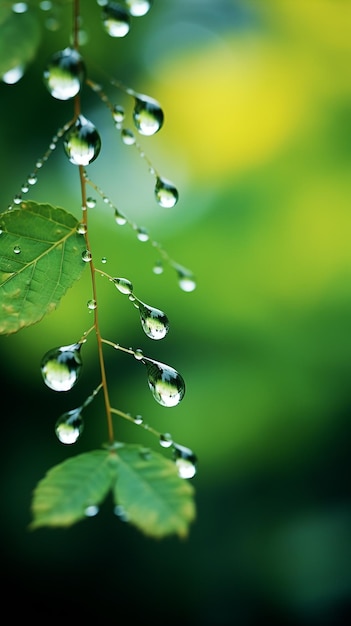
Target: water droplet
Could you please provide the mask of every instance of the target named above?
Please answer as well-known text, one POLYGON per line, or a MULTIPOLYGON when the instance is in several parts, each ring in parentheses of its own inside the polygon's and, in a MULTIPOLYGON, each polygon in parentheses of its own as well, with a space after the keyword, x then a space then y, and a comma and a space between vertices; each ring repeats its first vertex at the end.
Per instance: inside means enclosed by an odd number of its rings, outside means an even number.
POLYGON ((57 99, 62 100, 67 100, 72 98, 78 94, 85 79, 86 72, 84 62, 79 52, 72 48, 68 47, 53 55, 49 61, 43 75, 45 85, 52 96, 57 99))
POLYGON ((162 433, 164 434, 160 434, 159 442, 162 447, 167 448, 171 447, 173 443, 173 441, 171 435, 168 433, 162 433))
POLYGON ((146 229, 142 227, 138 227, 136 230, 137 234, 137 239, 142 242, 147 242, 149 239, 149 235, 146 229))
POLYGON ((25 2, 14 2, 12 6, 12 11, 19 14, 21 13, 25 13, 26 12, 28 8, 28 4, 25 2))
POLYGON ((2 81, 7 84, 14 84, 16 83, 23 77, 25 69, 24 66, 20 65, 10 69, 3 74, 1 78, 2 81))
POLYGON ((192 272, 181 266, 177 265, 175 266, 178 276, 178 283, 181 289, 186 292, 191 292, 195 290, 196 286, 196 282, 192 272))
POLYGON ((114 215, 116 223, 120 226, 122 226, 126 224, 127 222, 127 218, 116 209, 115 210, 114 215))
POLYGON ((28 180, 28 184, 32 185, 36 184, 37 180, 37 177, 35 173, 31 173, 28 177, 27 182, 28 180))
POLYGON ((134 423, 138 425, 142 424, 143 422, 143 417, 140 415, 136 415, 134 418, 134 423))
POLYGON ((99 511, 99 507, 96 505, 88 505, 85 509, 85 511, 84 512, 87 517, 92 517, 97 515, 99 511))
POLYGON ((154 264, 153 268, 153 272, 158 275, 163 273, 164 269, 164 267, 162 261, 158 261, 154 264))
POLYGON ((153 135, 161 129, 164 119, 164 115, 160 105, 156 100, 145 95, 141 95, 137 94, 135 98, 135 104, 133 112, 133 117, 134 123, 139 133, 143 135, 149 136, 153 135))
POLYGON ((57 437, 61 443, 66 444, 73 444, 77 441, 81 434, 83 430, 84 426, 83 419, 81 415, 81 407, 74 409, 69 411, 60 416, 56 423, 55 428, 55 432, 57 437))
POLYGON ((130 129, 123 129, 121 132, 121 136, 122 140, 125 145, 131 145, 135 144, 136 139, 133 133, 130 129))
POLYGON ((161 177, 157 177, 155 188, 155 196, 157 201, 159 205, 165 208, 170 208, 174 207, 178 200, 179 196, 178 192, 174 185, 169 181, 161 177))
POLYGON ((86 201, 86 204, 88 208, 94 208, 96 205, 96 199, 92 198, 93 197, 88 197, 86 201))
POLYGON ((85 262, 90 262, 92 259, 92 255, 90 251, 88 250, 84 250, 82 254, 82 260, 85 262))
POLYGON ((124 108, 120 105, 114 105, 112 114, 115 122, 119 124, 122 123, 125 117, 125 113, 124 108))
POLYGON ((131 15, 135 17, 140 17, 146 15, 146 14, 150 9, 152 5, 152 0, 126 0, 126 4, 131 15))
POLYGON ((134 351, 134 355, 135 359, 140 361, 141 360, 145 357, 144 356, 142 349, 138 348, 134 351))
POLYGON ((152 307, 138 300, 138 305, 142 327, 146 335, 150 338, 156 340, 163 339, 166 335, 169 329, 169 322, 167 317, 164 312, 154 307, 152 307))
POLYGON ((177 444, 173 444, 173 453, 176 465, 178 469, 178 473, 181 478, 188 479, 193 477, 196 473, 197 458, 195 454, 188 448, 184 446, 177 444))
POLYGON ((82 362, 80 354, 81 344, 77 343, 71 345, 55 348, 47 352, 44 356, 41 362, 41 371, 45 384, 50 388, 56 391, 68 391, 75 385, 80 375, 82 367, 82 362))
POLYGON ((87 306, 89 310, 95 310, 97 308, 97 304, 96 300, 92 299, 87 302, 87 306))
POLYGON ((130 16, 128 12, 120 5, 114 2, 107 2, 102 11, 102 21, 105 29, 108 34, 112 37, 123 37, 128 34, 130 27, 130 16))
POLYGON ((124 278, 114 278, 113 281, 117 289, 123 294, 128 295, 132 294, 133 290, 133 286, 131 282, 128 279, 124 278))
POLYGON ((84 223, 79 223, 77 226, 76 230, 78 234, 85 235, 87 232, 87 225, 84 223))
POLYGON ((21 253, 21 249, 17 244, 16 246, 14 246, 13 251, 15 254, 19 254, 21 253))
POLYGON ((149 386, 155 400, 164 407, 171 407, 177 405, 183 398, 185 391, 185 383, 181 375, 173 368, 167 365, 148 358, 144 358, 143 361, 147 369, 149 386))
POLYGON ((64 139, 64 149, 69 159, 73 164, 85 166, 94 161, 100 153, 101 145, 101 141, 100 136, 93 124, 82 115, 79 115, 74 125, 67 133, 64 139))
POLYGON ((129 516, 122 505, 116 505, 114 508, 114 513, 120 520, 124 522, 128 522, 129 520, 129 516))
POLYGON ((106 264, 107 262, 107 258, 106 257, 102 257, 101 262, 102 264, 106 264))

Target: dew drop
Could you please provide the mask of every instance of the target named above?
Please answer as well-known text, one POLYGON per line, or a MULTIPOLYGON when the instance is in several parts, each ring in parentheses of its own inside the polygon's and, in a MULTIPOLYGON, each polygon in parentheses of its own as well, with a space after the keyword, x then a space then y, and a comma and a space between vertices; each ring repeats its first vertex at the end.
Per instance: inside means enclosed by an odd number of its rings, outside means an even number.
POLYGON ((92 259, 92 255, 90 251, 88 250, 84 250, 82 254, 82 260, 85 262, 90 262, 92 259))
POLYGON ((100 153, 101 145, 101 141, 100 136, 94 125, 82 115, 79 115, 74 125, 67 133, 63 143, 66 154, 71 162, 76 165, 81 165, 85 166, 94 161, 100 153))
POLYGON ((160 104, 155 100, 145 95, 138 95, 135 98, 135 104, 133 112, 133 117, 134 123, 139 133, 143 135, 149 136, 153 135, 161 129, 164 119, 164 115, 160 104))
POLYGON ((133 17, 140 17, 146 15, 150 9, 152 5, 152 0, 125 0, 127 6, 130 13, 133 17))
POLYGON ((19 14, 24 13, 28 10, 28 4, 25 2, 14 2, 12 6, 12 11, 19 14))
POLYGON ((117 289, 123 294, 128 295, 132 294, 133 290, 133 286, 131 282, 128 279, 124 278, 114 278, 113 281, 117 289))
POLYGON ((31 173, 28 177, 28 179, 27 180, 29 185, 35 185, 37 181, 37 177, 35 173, 31 173))
POLYGON ((88 197, 86 201, 86 203, 87 207, 92 209, 93 208, 96 206, 96 199, 91 197, 88 197))
POLYGON ((79 223, 77 226, 76 230, 78 234, 85 235, 87 232, 87 225, 84 223, 79 223))
POLYGON ((172 446, 173 442, 171 435, 168 433, 162 433, 164 434, 160 434, 159 442, 162 447, 164 448, 168 448, 172 446))
POLYGON ((68 391, 75 385, 80 375, 82 367, 82 362, 80 354, 81 344, 77 343, 66 346, 55 348, 47 352, 44 356, 41 362, 41 371, 45 384, 50 388, 56 391, 68 391))
POLYGON ((146 367, 148 375, 148 384, 154 398, 160 405, 167 407, 171 407, 177 405, 183 398, 185 391, 185 383, 181 375, 173 368, 167 365, 148 358, 144 358, 143 361, 146 367))
POLYGON ((114 508, 114 514, 123 522, 128 522, 129 520, 129 516, 122 505, 116 505, 114 508))
POLYGON ((147 242, 149 239, 149 235, 146 229, 142 227, 138 227, 136 230, 137 234, 137 239, 142 242, 147 242))
POLYGON ((84 512, 87 517, 93 517, 97 515, 99 511, 99 507, 96 505, 88 505, 85 509, 85 511, 84 512))
POLYGON ((134 423, 138 425, 142 424, 143 422, 143 417, 140 415, 136 415, 134 418, 134 423))
POLYGON ((112 113, 114 121, 119 124, 122 123, 125 117, 125 112, 123 107, 119 105, 114 105, 112 113))
POLYGON ((106 257, 102 257, 101 262, 102 264, 106 264, 107 262, 107 258, 106 257))
POLYGON ((196 473, 197 458, 195 454, 188 448, 184 446, 177 444, 173 444, 175 462, 178 469, 178 473, 181 478, 188 479, 193 477, 196 473))
POLYGON ((133 133, 130 129, 123 129, 121 132, 121 136, 122 140, 125 145, 131 145, 135 144, 136 139, 133 133))
POLYGON ((127 218, 116 209, 115 210, 114 214, 115 220, 117 225, 122 226, 126 224, 127 222, 127 218))
POLYGON ((134 356, 136 360, 141 361, 144 357, 143 351, 139 348, 137 348, 134 352, 134 356))
POLYGON ((128 12, 120 5, 114 2, 107 2, 102 11, 102 21, 105 29, 108 35, 112 37, 123 37, 127 35, 130 29, 130 16, 128 12))
POLYGON ((146 335, 150 338, 156 340, 163 339, 166 335, 169 329, 169 322, 167 317, 164 312, 154 307, 152 307, 138 300, 138 305, 142 327, 146 335))
POLYGON ((153 269, 154 274, 159 275, 163 273, 164 269, 162 261, 158 261, 154 264, 153 269))
POLYGON ((4 83, 11 85, 16 83, 23 77, 25 69, 24 66, 20 65, 15 67, 14 67, 5 72, 2 76, 1 79, 4 83))
POLYGON ((178 200, 179 195, 177 190, 173 184, 169 181, 161 177, 157 177, 156 181, 155 190, 155 196, 157 201, 159 205, 165 208, 170 208, 174 207, 178 200))
POLYGON ((181 266, 177 265, 175 268, 177 272, 178 278, 178 283, 181 289, 185 292, 193 292, 196 288, 196 282, 192 272, 181 266))
POLYGON ((81 415, 81 407, 74 409, 69 411, 60 416, 56 423, 55 428, 55 433, 60 442, 64 444, 73 444, 77 441, 81 434, 83 430, 84 426, 83 419, 81 415))
POLYGON ((16 246, 14 246, 13 251, 15 254, 19 254, 21 253, 21 249, 17 244, 16 246))
POLYGON ((47 65, 43 76, 44 82, 48 90, 53 97, 60 100, 67 100, 73 98, 78 94, 85 79, 86 71, 84 62, 79 52, 72 48, 68 47, 63 50, 57 52, 52 56, 47 65))
POLYGON ((87 302, 87 306, 89 310, 95 310, 97 308, 97 304, 96 300, 92 299, 91 299, 87 302))

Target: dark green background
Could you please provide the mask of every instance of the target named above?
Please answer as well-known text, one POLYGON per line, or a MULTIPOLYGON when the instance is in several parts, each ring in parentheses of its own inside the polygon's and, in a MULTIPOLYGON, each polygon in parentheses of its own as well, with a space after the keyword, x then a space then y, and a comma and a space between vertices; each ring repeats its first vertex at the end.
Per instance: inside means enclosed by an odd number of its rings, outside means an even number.
MULTIPOLYGON (((158 277, 151 272, 158 253, 147 243, 139 243, 131 229, 116 226, 110 209, 100 201, 89 217, 97 267, 131 280, 138 298, 167 312, 172 327, 165 341, 154 343, 143 336, 136 309, 105 280, 101 279, 101 324, 105 338, 143 349, 146 355, 174 366, 183 374, 188 388, 182 404, 169 410, 157 405, 150 395, 143 370, 129 355, 106 350, 108 378, 114 407, 144 416, 144 420, 195 451, 199 460, 195 486, 198 513, 187 540, 146 538, 114 516, 108 500, 98 515, 69 529, 29 531, 31 491, 49 467, 74 454, 100 446, 108 438, 100 397, 87 410, 84 436, 73 448, 59 445, 52 430, 58 415, 82 402, 98 382, 93 335, 84 349, 84 371, 81 383, 69 394, 58 395, 43 386, 38 365, 47 349, 76 341, 92 323, 85 303, 91 297, 88 272, 68 294, 57 310, 36 326, 0 340, 2 403, 2 558, 6 595, 11 591, 15 607, 24 600, 29 614, 44 620, 78 614, 83 619, 110 619, 119 624, 134 622, 253 626, 269 625, 332 626, 346 623, 351 599, 350 396, 351 339, 350 168, 351 148, 350 3, 342 0, 256 1, 156 0, 148 16, 133 19, 129 35, 120 41, 109 38, 100 24, 100 9, 94 1, 81 3, 88 42, 82 48, 90 77, 102 83, 113 102, 123 104, 130 117, 132 101, 107 83, 109 75, 159 100, 164 107, 166 125, 156 137, 137 139, 155 168, 178 186, 180 197, 175 209, 161 209, 153 198, 154 180, 136 150, 123 145, 106 108, 86 87, 82 94, 83 109, 100 130, 103 151, 87 172, 119 209, 148 230, 172 257, 193 271, 199 284, 193 293, 181 292, 171 267, 158 277)), ((5 210, 60 126, 72 117, 72 103, 54 101, 43 86, 42 73, 49 55, 69 45, 70 7, 61 7, 58 30, 42 29, 38 49, 23 78, 15 85, 0 84, 1 208, 5 210)), ((59 145, 41 173, 29 197, 65 208, 80 217, 79 176, 59 145)), ((116 437, 158 447, 157 441, 137 427, 116 421, 116 437)), ((46 15, 34 10, 43 27, 46 15)))

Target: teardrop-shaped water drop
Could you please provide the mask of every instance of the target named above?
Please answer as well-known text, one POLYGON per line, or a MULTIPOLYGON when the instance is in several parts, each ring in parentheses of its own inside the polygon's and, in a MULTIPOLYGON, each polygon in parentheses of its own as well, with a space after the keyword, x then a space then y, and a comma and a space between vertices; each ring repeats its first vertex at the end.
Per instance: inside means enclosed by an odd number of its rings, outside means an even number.
POLYGON ((135 98, 135 104, 133 112, 133 118, 135 126, 140 134, 149 136, 153 135, 161 129, 164 121, 164 114, 160 105, 156 100, 145 95, 141 95, 137 94, 135 98))
POLYGON ((161 435, 160 433, 159 441, 160 445, 164 448, 168 448, 172 446, 173 442, 172 437, 170 434, 171 433, 162 433, 161 435))
POLYGON ((169 329, 169 322, 166 314, 162 311, 156 308, 146 304, 138 300, 138 305, 142 327, 146 335, 150 338, 156 340, 163 339, 166 335, 169 329))
POLYGON ((133 291, 133 287, 132 282, 125 278, 114 278, 113 281, 117 289, 123 294, 128 295, 132 294, 133 291))
POLYGON ((79 115, 74 125, 67 133, 64 139, 64 149, 69 159, 73 164, 85 166, 94 161, 100 153, 101 145, 101 141, 100 136, 94 125, 82 115, 79 115))
POLYGON ((41 371, 44 381, 47 386, 55 391, 69 391, 76 383, 80 375, 82 367, 82 362, 80 354, 81 344, 77 343, 71 345, 55 348, 47 352, 44 356, 41 362, 41 371))
POLYGON ((176 406, 181 401, 184 396, 185 390, 185 383, 181 375, 173 368, 165 364, 148 358, 144 358, 143 361, 147 369, 149 387, 156 401, 163 406, 168 407, 176 406))
POLYGON ((47 65, 43 75, 44 82, 48 90, 53 97, 60 100, 67 100, 72 98, 78 94, 85 79, 86 71, 83 59, 79 52, 72 48, 68 47, 63 50, 57 52, 52 56, 47 65))
POLYGON ((57 437, 61 443, 66 444, 74 444, 78 439, 83 431, 84 425, 83 419, 81 413, 81 407, 74 409, 69 411, 60 416, 57 421, 55 427, 55 432, 57 437))
POLYGON ((146 15, 150 9, 152 5, 152 0, 125 0, 127 6, 130 13, 133 17, 140 17, 146 15))
POLYGON ((108 35, 112 37, 123 37, 127 35, 130 29, 130 16, 128 12, 119 4, 114 2, 108 2, 103 6, 102 15, 102 21, 105 29, 108 35))
POLYGON ((178 278, 178 283, 181 289, 186 292, 193 292, 196 288, 196 283, 195 278, 191 271, 179 265, 174 265, 177 272, 178 278))
POLYGON ((156 181, 155 190, 155 196, 157 201, 159 205, 165 208, 170 208, 174 207, 178 200, 179 196, 178 191, 173 183, 164 178, 157 177, 156 181))
POLYGON ((178 473, 181 478, 187 479, 192 478, 196 474, 197 466, 197 458, 195 454, 188 448, 184 446, 177 444, 173 444, 173 453, 176 465, 178 469, 178 473))

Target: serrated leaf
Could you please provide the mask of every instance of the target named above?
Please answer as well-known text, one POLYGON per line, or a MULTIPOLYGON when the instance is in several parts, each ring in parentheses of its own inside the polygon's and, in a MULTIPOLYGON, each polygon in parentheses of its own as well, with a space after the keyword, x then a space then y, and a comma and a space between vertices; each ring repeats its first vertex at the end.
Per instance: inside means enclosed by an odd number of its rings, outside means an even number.
POLYGON ((111 453, 103 450, 94 450, 69 459, 49 470, 46 475, 38 484, 34 492, 32 504, 32 510, 33 520, 29 528, 34 529, 45 526, 69 526, 86 517, 86 511, 87 507, 101 504, 115 479, 114 474, 114 465, 111 461, 111 453))
POLYGON ((160 454, 145 449, 137 445, 131 444, 119 448, 117 456, 118 461, 117 478, 114 489, 114 495, 115 501, 122 509, 126 519, 147 535, 159 538, 175 533, 181 537, 187 536, 189 524, 195 519, 195 508, 193 496, 194 491, 189 482, 180 478, 174 463, 160 454))
POLYGON ((33 202, 22 202, 19 208, 9 210, 0 215, 0 334, 10 334, 39 321, 46 314, 56 308, 65 293, 81 275, 85 265, 82 256, 85 246, 85 239, 76 232, 78 222, 75 217, 63 209, 46 204, 40 204, 33 202), (14 250, 21 250, 17 254, 14 250))
POLYGON ((1 27, 0 32, 0 78, 9 70, 17 67, 21 67, 25 68, 28 64, 35 57, 40 41, 40 27, 38 19, 33 13, 29 11, 20 14, 12 12, 10 4, 5 7, 1 7, 0 18, 1 27))

